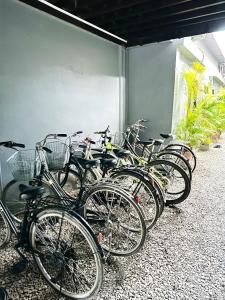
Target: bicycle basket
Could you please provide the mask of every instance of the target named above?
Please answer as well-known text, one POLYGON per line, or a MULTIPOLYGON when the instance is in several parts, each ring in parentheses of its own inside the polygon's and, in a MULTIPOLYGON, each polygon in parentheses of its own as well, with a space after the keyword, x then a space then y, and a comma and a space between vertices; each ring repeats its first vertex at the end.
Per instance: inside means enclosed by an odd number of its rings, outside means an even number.
POLYGON ((34 177, 40 173, 40 164, 41 166, 39 159, 36 155, 36 151, 34 149, 30 150, 21 150, 16 152, 11 156, 8 158, 7 163, 13 176, 15 180, 20 181, 28 181, 33 179, 34 177))
POLYGON ((67 161, 68 157, 68 146, 60 141, 54 141, 50 142, 47 142, 45 146, 53 152, 51 153, 46 152, 46 159, 48 167, 50 171, 53 170, 63 169, 64 166, 67 161))
POLYGON ((125 136, 123 132, 117 132, 112 136, 112 140, 113 144, 117 145, 118 146, 123 147, 125 140, 125 136))

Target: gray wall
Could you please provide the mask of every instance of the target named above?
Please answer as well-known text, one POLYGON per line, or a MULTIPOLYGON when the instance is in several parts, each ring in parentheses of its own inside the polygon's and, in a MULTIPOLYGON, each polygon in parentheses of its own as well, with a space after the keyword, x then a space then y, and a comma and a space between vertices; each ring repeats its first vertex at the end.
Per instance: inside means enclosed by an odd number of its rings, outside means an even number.
POLYGON ((174 95, 175 66, 176 58, 176 41, 170 42, 156 43, 138 47, 129 48, 127 51, 126 72, 129 79, 127 89, 127 102, 128 106, 127 117, 127 123, 130 124, 141 118, 147 119, 150 121, 148 125, 150 128, 143 135, 145 138, 158 136, 162 132, 170 132, 172 124, 173 99, 174 95))
POLYGON ((88 133, 97 130, 103 129, 109 124, 113 131, 118 131, 123 121, 123 96, 124 75, 123 65, 124 49, 119 46, 24 4, 16 0, 0 0, 0 140, 10 139, 25 143, 30 147, 47 133, 52 132, 72 132, 78 130, 83 130, 88 133))

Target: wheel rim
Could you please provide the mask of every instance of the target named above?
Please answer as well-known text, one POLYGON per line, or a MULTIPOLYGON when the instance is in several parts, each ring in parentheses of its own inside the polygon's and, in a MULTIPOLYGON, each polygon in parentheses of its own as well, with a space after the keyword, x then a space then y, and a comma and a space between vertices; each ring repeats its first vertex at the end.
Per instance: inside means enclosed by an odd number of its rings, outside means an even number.
POLYGON ((38 222, 31 228, 31 242, 36 254, 34 254, 38 265, 44 276, 54 287, 57 290, 62 292, 62 294, 75 299, 85 299, 91 295, 97 290, 99 275, 99 260, 97 254, 96 249, 90 241, 85 238, 85 231, 80 224, 75 223, 73 219, 69 217, 65 213, 55 212, 44 214, 38 218, 38 222))

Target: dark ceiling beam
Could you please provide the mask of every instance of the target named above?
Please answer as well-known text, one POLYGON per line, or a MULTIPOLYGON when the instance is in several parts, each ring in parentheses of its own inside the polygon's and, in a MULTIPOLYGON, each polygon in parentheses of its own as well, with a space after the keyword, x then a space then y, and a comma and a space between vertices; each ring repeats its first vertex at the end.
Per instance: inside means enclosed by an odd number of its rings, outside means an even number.
POLYGON ((159 14, 153 13, 146 8, 144 13, 142 15, 141 11, 137 10, 137 11, 130 14, 127 13, 127 17, 119 20, 120 19, 115 19, 116 22, 110 22, 103 24, 99 22, 94 22, 103 28, 107 28, 113 31, 117 30, 117 29, 125 26, 129 23, 132 23, 143 22, 147 19, 148 21, 153 20, 158 20, 156 21, 169 17, 175 17, 181 15, 181 16, 188 13, 193 13, 200 11, 200 10, 209 8, 210 9, 219 9, 218 6, 225 4, 225 0, 221 1, 222 0, 205 0, 203 3, 202 0, 195 0, 194 2, 190 3, 186 3, 181 6, 173 6, 175 7, 168 8, 160 12, 159 14))
POLYGON ((65 12, 65 13, 58 10, 53 7, 50 6, 37 0, 18 0, 35 8, 45 12, 58 18, 70 23, 79 27, 95 34, 111 41, 120 45, 126 46, 126 42, 121 40, 120 38, 109 34, 99 28, 99 29, 94 26, 91 25, 93 24, 88 24, 82 21, 83 20, 76 19, 76 17, 71 16, 65 12))
POLYGON ((191 25, 187 28, 178 28, 178 29, 171 32, 170 30, 166 30, 163 32, 155 34, 149 34, 151 33, 141 36, 143 37, 135 37, 131 38, 128 42, 128 47, 147 44, 151 43, 160 42, 177 38, 182 38, 187 36, 187 32, 188 32, 188 36, 200 35, 201 34, 209 33, 221 30, 225 30, 225 19, 220 19, 222 20, 208 22, 208 23, 199 24, 199 26, 191 25))
POLYGON ((139 32, 127 34, 123 36, 128 40, 128 45, 130 45, 133 40, 142 40, 147 38, 150 40, 158 41, 167 40, 173 38, 178 38, 188 36, 205 33, 212 32, 212 27, 214 31, 225 29, 225 13, 210 18, 206 18, 201 20, 189 23, 166 26, 154 29, 154 30, 150 29, 146 30, 140 30, 139 32), (198 29, 201 28, 201 30, 198 29))
POLYGON ((181 23, 184 24, 197 20, 202 20, 200 19, 206 20, 211 17, 218 16, 225 13, 225 4, 224 4, 212 7, 203 9, 198 11, 191 12, 181 15, 168 17, 163 20, 162 19, 158 20, 158 19, 155 20, 151 18, 149 19, 142 19, 138 22, 134 22, 129 23, 125 26, 126 25, 123 25, 117 29, 109 28, 110 31, 115 33, 119 35, 123 35, 129 33, 134 33, 141 30, 158 28, 162 26, 164 26, 181 23))
POLYGON ((105 17, 107 21, 107 14, 111 13, 115 13, 116 11, 120 12, 122 9, 126 11, 136 7, 137 5, 137 7, 142 4, 145 3, 151 6, 152 10, 156 10, 169 7, 175 5, 177 5, 193 1, 191 0, 160 0, 153 2, 155 1, 143 0, 122 0, 124 1, 117 0, 113 1, 111 0, 107 6, 104 0, 104 6, 102 10, 99 6, 98 6, 91 8, 90 6, 90 11, 88 14, 84 14, 83 17, 86 19, 96 19, 96 17, 100 17, 101 16, 105 17))

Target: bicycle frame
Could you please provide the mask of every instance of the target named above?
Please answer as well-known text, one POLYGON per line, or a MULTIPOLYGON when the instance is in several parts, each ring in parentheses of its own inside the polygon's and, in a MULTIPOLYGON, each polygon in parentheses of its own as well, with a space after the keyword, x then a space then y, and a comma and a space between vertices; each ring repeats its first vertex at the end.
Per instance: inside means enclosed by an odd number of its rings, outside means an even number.
POLYGON ((3 215, 5 218, 11 230, 16 236, 18 239, 19 235, 19 231, 17 227, 15 222, 11 216, 10 212, 9 211, 6 206, 5 206, 1 200, 0 201, 0 210, 3 214, 3 215))

